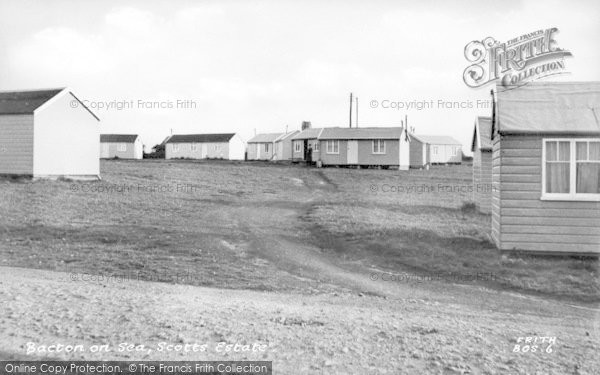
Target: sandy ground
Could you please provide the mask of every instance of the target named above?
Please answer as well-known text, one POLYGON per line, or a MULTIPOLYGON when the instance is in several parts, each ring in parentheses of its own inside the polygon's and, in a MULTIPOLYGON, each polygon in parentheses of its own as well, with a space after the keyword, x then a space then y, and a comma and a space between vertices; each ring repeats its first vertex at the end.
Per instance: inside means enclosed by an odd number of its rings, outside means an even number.
POLYGON ((219 219, 228 224, 228 231, 245 234, 236 242, 221 241, 225 251, 243 254, 239 268, 250 267, 275 272, 264 277, 286 283, 285 289, 266 292, 224 289, 120 279, 100 280, 91 275, 13 267, 0 267, 0 359, 50 358, 119 360, 123 359, 252 360, 272 360, 275 374, 596 374, 600 373, 599 349, 600 311, 595 307, 487 288, 480 285, 464 285, 435 281, 385 281, 383 271, 376 266, 344 259, 309 243, 303 233, 291 235, 291 231, 304 231, 301 220, 311 202, 335 188, 325 179, 303 179, 297 181, 312 193, 290 202, 234 206, 219 211, 219 219), (517 353, 513 351, 519 337, 554 337, 555 343, 538 343, 535 352, 517 353), (27 342, 37 349, 56 344, 82 345, 83 352, 68 353, 28 352, 27 342), (220 344, 247 346, 239 351, 224 351, 220 344), (93 345, 108 345, 108 351, 93 352, 93 345), (119 350, 123 344, 134 345, 128 350, 119 350), (184 345, 180 350, 164 345, 184 345), (258 268, 257 260, 270 267, 258 268))
POLYGON ((419 285, 388 283, 384 297, 340 291, 311 296, 292 294, 224 290, 137 281, 74 281, 69 273, 2 267, 0 271, 0 300, 4 301, 0 314, 0 352, 11 353, 17 358, 111 359, 266 360, 273 361, 275 373, 377 374, 452 373, 595 374, 600 373, 597 311, 468 287, 453 298, 419 290, 419 285), (552 352, 512 353, 517 338, 523 336, 556 336, 552 352), (40 345, 62 344, 83 345, 85 352, 26 354, 28 341, 40 345), (207 345, 204 352, 196 352, 158 351, 161 343, 207 345), (222 353, 217 346, 219 342, 250 345, 257 344, 256 351, 222 353), (142 351, 118 352, 122 342, 145 346, 142 351), (89 346, 109 344, 111 352, 93 354, 89 346), (486 305, 489 300, 503 302, 504 306, 486 305))

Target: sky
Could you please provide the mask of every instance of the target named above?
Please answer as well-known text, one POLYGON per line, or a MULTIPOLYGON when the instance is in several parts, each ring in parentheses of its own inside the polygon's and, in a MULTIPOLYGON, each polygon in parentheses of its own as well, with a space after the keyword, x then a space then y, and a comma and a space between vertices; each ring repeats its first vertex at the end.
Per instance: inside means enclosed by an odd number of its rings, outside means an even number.
POLYGON ((246 141, 255 134, 299 129, 301 121, 311 121, 313 127, 348 126, 350 92, 358 97, 358 126, 399 126, 406 115, 416 134, 450 135, 462 142, 464 151, 469 151, 475 116, 492 114, 489 104, 491 86, 470 89, 463 81, 463 72, 469 64, 464 55, 465 46, 472 41, 491 37, 504 41, 541 29, 558 27, 556 40, 559 46, 572 52, 573 57, 565 60, 567 75, 556 76, 551 80, 600 81, 600 2, 594 1, 247 1, 194 1, 172 0, 77 1, 73 0, 25 1, 0 0, 0 91, 68 87, 98 115, 102 133, 140 134, 147 150, 170 134, 237 132, 246 141), (389 108, 396 102, 414 103, 411 108, 389 108), (433 105, 419 109, 415 104, 432 101, 433 105))

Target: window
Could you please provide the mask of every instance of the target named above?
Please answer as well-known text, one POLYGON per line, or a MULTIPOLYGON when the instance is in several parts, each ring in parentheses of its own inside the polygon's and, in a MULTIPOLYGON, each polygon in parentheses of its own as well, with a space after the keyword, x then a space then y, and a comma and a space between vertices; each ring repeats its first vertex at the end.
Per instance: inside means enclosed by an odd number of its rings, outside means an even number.
POLYGON ((175 143, 173 143, 172 146, 172 151, 175 153, 179 151, 179 144, 175 143))
POLYGON ((339 141, 337 140, 327 140, 326 148, 326 152, 329 154, 339 154, 339 141))
POLYGON ((265 153, 269 153, 269 143, 265 143, 264 145, 264 149, 265 153))
POLYGON ((452 156, 457 156, 458 151, 458 147, 454 146, 452 148, 452 156))
POLYGON ((438 146, 433 146, 432 149, 432 153, 435 155, 439 154, 438 153, 438 146))
POLYGON ((197 145, 196 143, 192 143, 191 146, 191 150, 192 152, 196 152, 197 150, 197 145))
POLYGON ((117 150, 120 152, 124 152, 127 151, 127 147, 126 143, 119 143, 117 146, 117 150))
POLYGON ((301 142, 299 141, 295 141, 294 144, 294 151, 297 152, 301 152, 301 142))
POLYGON ((385 141, 383 140, 373 140, 372 145, 372 153, 377 154, 385 154, 385 141))
POLYGON ((543 143, 543 161, 542 172, 543 178, 542 199, 573 200, 600 200, 600 139, 545 139, 543 143))
POLYGON ((214 145, 214 151, 220 151, 220 145, 214 145))
POLYGON ((319 150, 320 145, 320 141, 317 140, 314 144, 314 146, 313 151, 318 152, 319 150))

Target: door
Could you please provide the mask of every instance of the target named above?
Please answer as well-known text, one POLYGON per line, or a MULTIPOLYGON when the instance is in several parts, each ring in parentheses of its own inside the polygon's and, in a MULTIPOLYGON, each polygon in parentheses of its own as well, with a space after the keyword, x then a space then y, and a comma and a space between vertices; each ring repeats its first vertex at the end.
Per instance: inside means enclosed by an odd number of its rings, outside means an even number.
POLYGON ((349 140, 347 143, 347 164, 358 164, 358 141, 354 140, 349 140))

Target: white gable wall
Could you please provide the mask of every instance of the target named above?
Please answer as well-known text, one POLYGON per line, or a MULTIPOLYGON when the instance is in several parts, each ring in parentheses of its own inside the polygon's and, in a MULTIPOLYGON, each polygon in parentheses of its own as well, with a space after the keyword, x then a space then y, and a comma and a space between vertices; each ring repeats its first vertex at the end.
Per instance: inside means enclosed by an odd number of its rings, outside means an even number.
POLYGON ((246 144, 237 133, 229 140, 229 160, 244 160, 245 154, 246 144))
POLYGON ((142 159, 143 157, 143 144, 139 136, 136 139, 135 143, 134 141, 134 158, 137 159, 142 159))
POLYGON ((34 111, 34 130, 33 173, 34 177, 53 176, 63 176, 93 178, 99 178, 99 154, 98 141, 100 136, 98 120, 78 102, 77 107, 73 108, 70 104, 77 99, 66 90, 65 90, 34 111))

